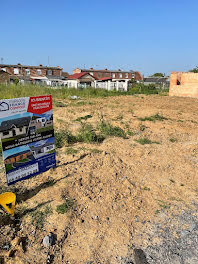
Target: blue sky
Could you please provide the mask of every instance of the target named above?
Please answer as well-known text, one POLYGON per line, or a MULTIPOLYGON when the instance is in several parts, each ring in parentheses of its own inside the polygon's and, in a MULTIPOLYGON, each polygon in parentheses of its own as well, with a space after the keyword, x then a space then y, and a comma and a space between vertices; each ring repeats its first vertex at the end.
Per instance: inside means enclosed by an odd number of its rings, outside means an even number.
POLYGON ((31 149, 27 146, 29 145, 24 145, 26 146, 22 146, 14 148, 4 151, 3 152, 3 157, 5 160, 8 156, 18 153, 29 150, 31 149))
POLYGON ((163 72, 168 74, 172 71, 187 71, 198 64, 198 33, 197 35, 198 23, 197 16, 198 4, 198 0, 144 0, 140 1, 136 0, 74 0, 59 0, 55 1, 49 0, 36 0, 32 1, 22 0, 11 0, 9 1, 1 1, 0 9, 1 17, 0 52, 0 57, 4 57, 4 63, 13 64, 20 62, 24 64, 36 65, 40 64, 47 65, 49 56, 50 65, 55 66, 60 65, 67 71, 71 73, 74 68, 78 66, 83 68, 86 67, 132 70, 138 70, 147 75, 156 72, 163 72))

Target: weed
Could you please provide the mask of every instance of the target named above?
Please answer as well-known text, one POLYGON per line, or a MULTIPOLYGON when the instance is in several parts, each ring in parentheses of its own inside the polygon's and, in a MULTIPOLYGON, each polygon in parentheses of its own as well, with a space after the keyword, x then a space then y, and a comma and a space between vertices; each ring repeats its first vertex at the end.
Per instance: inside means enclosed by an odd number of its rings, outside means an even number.
POLYGON ((68 212, 73 206, 74 204, 74 200, 72 199, 66 199, 64 203, 59 205, 56 207, 56 212, 57 210, 58 214, 64 214, 68 212))
POLYGON ((78 153, 78 150, 75 149, 70 147, 71 148, 67 148, 65 152, 67 155, 70 155, 78 153))
POLYGON ((67 105, 63 103, 58 101, 59 102, 55 102, 55 106, 58 107, 66 107, 67 105))
POLYGON ((144 131, 146 128, 146 126, 142 124, 140 126, 140 131, 144 131))
POLYGON ((75 136, 74 135, 73 136, 71 132, 63 130, 59 130, 61 131, 55 132, 55 144, 57 148, 60 148, 67 144, 71 144, 77 142, 77 140, 75 136))
POLYGON ((165 209, 168 208, 167 202, 166 202, 162 200, 157 200, 160 207, 165 209))
POLYGON ((178 122, 185 122, 182 120, 178 120, 178 122))
POLYGON ((29 214, 32 216, 31 224, 35 225, 38 228, 42 228, 44 224, 46 217, 52 214, 52 208, 50 206, 46 206, 46 207, 43 212, 39 209, 38 209, 35 211, 29 214))
POLYGON ((150 191, 150 188, 146 186, 145 185, 144 190, 149 191, 150 191))
POLYGON ((147 138, 140 138, 142 139, 137 139, 139 140, 135 139, 136 142, 142 145, 149 144, 160 144, 160 142, 154 141, 152 141, 147 138))
POLYGON ((87 124, 83 124, 82 128, 79 131, 78 136, 77 134, 77 139, 79 142, 92 143, 96 142, 98 143, 103 141, 104 139, 104 137, 100 135, 97 135, 93 127, 91 126, 93 125, 87 124))
POLYGON ((163 115, 156 114, 155 115, 148 117, 142 118, 138 118, 139 120, 144 121, 153 121, 151 122, 159 121, 168 120, 168 118, 161 116, 163 115))
POLYGON ((98 126, 98 128, 102 134, 104 134, 106 136, 112 136, 121 137, 126 139, 127 138, 125 132, 119 127, 113 126, 109 123, 108 123, 103 120, 102 120, 98 126))
POLYGON ((85 115, 87 116, 80 117, 73 121, 77 121, 81 122, 82 120, 86 120, 85 121, 90 118, 92 118, 92 115, 85 115))
POLYGON ((90 152, 93 153, 97 154, 103 152, 101 150, 95 149, 90 149, 90 152))
POLYGON ((123 119, 123 115, 122 114, 118 115, 115 119, 116 120, 122 120, 123 119))
POLYGON ((133 132, 129 130, 128 129, 127 133, 129 136, 133 136, 136 135, 136 132, 133 132))
POLYGON ((160 212, 161 211, 157 209, 155 212, 155 214, 159 214, 160 212))
POLYGON ((174 138, 170 138, 169 141, 173 143, 178 141, 177 140, 177 139, 173 137, 174 138))
POLYGON ((182 184, 181 182, 180 186, 184 186, 183 182, 182 184))

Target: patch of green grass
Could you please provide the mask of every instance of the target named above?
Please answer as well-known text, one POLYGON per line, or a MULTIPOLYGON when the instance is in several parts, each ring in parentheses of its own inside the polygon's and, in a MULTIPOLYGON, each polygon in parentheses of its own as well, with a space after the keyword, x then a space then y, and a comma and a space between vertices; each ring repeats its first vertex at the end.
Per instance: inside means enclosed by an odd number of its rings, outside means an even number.
POLYGON ((149 191, 150 191, 150 188, 146 186, 145 185, 144 190, 149 191))
POLYGON ((77 106, 82 106, 89 105, 93 105, 96 103, 89 101, 79 101, 74 105, 77 106))
POLYGON ((140 131, 144 131, 146 128, 146 126, 142 124, 140 126, 140 131))
POLYGON ((144 121, 153 121, 151 122, 159 121, 168 120, 168 118, 161 116, 163 115, 156 114, 155 115, 148 117, 142 118, 138 118, 139 120, 144 121))
POLYGON ((157 200, 160 207, 164 209, 168 208, 167 202, 166 202, 162 200, 157 200))
POLYGON ((158 208, 155 212, 155 214, 159 214, 160 212, 160 210, 158 208))
POLYGON ((182 122, 183 124, 184 120, 178 120, 178 122, 182 122))
POLYGON ((93 117, 91 116, 93 115, 85 115, 87 116, 80 117, 73 121, 77 121, 81 122, 82 120, 86 120, 93 117))
POLYGON ((44 224, 45 221, 47 216, 51 215, 52 213, 53 212, 51 207, 50 206, 46 206, 44 210, 36 209, 38 210, 34 211, 31 213, 30 214, 32 218, 31 220, 31 224, 35 226, 37 228, 43 228, 44 224))
POLYGON ((78 153, 78 150, 75 149, 70 147, 71 148, 67 148, 65 152, 67 155, 70 155, 78 153))
POLYGON ((125 139, 127 138, 125 133, 120 127, 114 126, 113 126, 109 123, 105 122, 103 119, 99 124, 98 127, 99 131, 104 135, 106 136, 110 136, 121 137, 125 139))
POLYGON ((79 131, 77 136, 77 140, 80 142, 91 143, 99 143, 103 141, 104 139, 105 138, 101 135, 96 134, 96 133, 92 125, 88 124, 83 124, 81 129, 79 131))
POLYGON ((57 210, 58 214, 64 214, 68 212, 74 205, 74 200, 70 199, 66 199, 68 200, 65 200, 65 202, 61 204, 56 207, 56 212, 57 210))
POLYGON ((56 107, 67 107, 67 105, 62 102, 58 102, 60 101, 54 103, 56 107))
POLYGON ((93 153, 97 154, 103 152, 101 150, 95 149, 89 149, 90 152, 93 153))
POLYGON ((55 133, 55 142, 56 148, 61 148, 65 145, 68 144, 72 144, 77 142, 77 140, 75 136, 70 132, 65 130, 61 130, 56 132, 55 133))
POLYGON ((174 138, 170 138, 169 141, 173 143, 178 141, 177 140, 177 139, 173 137, 174 138))
POLYGON ((143 138, 139 139, 135 139, 136 142, 142 145, 149 144, 160 144, 160 142, 154 141, 152 141, 147 138, 143 138))
POLYGON ((36 134, 47 131, 53 130, 54 129, 53 126, 49 126, 41 128, 40 128, 36 130, 36 134))
POLYGON ((129 130, 127 130, 127 135, 132 136, 136 135, 136 132, 133 132, 129 130))

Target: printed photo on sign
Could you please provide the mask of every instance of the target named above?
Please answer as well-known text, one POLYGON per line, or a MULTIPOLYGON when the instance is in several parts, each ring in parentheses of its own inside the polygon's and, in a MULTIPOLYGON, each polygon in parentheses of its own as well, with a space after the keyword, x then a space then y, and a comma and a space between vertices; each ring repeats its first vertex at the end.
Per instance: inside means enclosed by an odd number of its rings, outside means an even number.
POLYGON ((2 144, 3 157, 8 185, 28 178, 48 170, 49 169, 56 166, 55 149, 53 122, 52 99, 51 95, 44 96, 30 97, 3 100, 0 101, 0 136, 2 144))

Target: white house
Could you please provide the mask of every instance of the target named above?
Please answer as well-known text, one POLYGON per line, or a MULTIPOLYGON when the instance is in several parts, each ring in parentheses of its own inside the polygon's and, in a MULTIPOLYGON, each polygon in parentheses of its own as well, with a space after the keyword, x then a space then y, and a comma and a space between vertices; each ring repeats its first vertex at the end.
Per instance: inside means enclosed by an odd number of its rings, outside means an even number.
POLYGON ((101 78, 97 80, 94 81, 94 87, 97 88, 105 89, 109 91, 113 90, 120 91, 127 91, 128 87, 128 81, 127 79, 119 80, 113 79, 109 77, 104 77, 106 78, 101 78))

